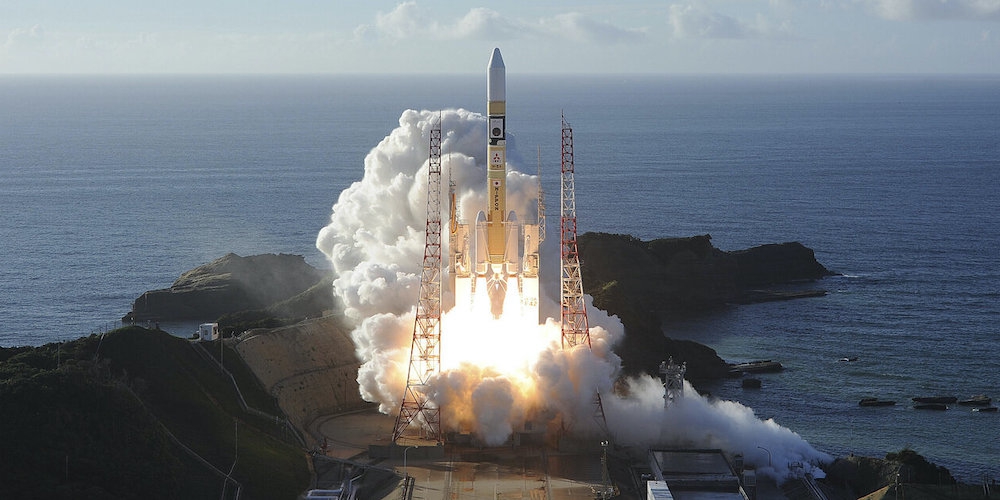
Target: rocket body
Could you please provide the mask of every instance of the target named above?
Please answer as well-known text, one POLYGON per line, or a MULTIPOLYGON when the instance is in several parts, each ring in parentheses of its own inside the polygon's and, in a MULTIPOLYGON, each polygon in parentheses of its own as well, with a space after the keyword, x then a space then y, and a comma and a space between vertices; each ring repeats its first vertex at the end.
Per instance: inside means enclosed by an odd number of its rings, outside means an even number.
POLYGON ((506 130, 505 67, 499 48, 495 48, 490 59, 487 70, 487 95, 488 139, 487 150, 488 158, 487 177, 488 209, 486 213, 488 258, 491 264, 503 264, 506 245, 505 227, 506 217, 506 130))

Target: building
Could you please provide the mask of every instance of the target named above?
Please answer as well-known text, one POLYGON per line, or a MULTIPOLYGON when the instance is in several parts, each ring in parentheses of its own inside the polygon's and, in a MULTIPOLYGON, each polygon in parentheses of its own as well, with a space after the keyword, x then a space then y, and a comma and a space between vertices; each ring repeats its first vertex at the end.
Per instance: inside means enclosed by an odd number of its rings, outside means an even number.
POLYGON ((706 450, 694 449, 672 450, 653 450, 648 452, 648 463, 650 471, 650 478, 647 482, 647 500, 748 500, 753 498, 752 493, 745 491, 738 475, 721 450, 715 449, 706 450))
POLYGON ((218 340, 220 335, 219 332, 219 327, 218 323, 204 323, 199 325, 198 332, 199 341, 211 341, 218 340))

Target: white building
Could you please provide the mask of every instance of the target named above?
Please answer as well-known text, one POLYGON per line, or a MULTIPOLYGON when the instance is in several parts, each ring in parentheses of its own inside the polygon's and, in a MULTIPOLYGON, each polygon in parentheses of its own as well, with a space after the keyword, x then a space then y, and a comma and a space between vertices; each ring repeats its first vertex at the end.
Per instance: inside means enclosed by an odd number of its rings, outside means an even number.
POLYGON ((218 323, 204 323, 199 325, 198 330, 198 336, 200 341, 211 341, 218 340, 220 336, 218 323))

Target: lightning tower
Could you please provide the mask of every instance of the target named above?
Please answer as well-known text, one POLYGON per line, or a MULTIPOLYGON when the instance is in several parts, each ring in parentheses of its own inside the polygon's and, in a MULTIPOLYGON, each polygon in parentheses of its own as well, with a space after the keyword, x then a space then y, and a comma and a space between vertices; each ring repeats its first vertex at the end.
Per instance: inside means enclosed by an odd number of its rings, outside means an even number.
POLYGON ((537 190, 538 194, 537 199, 537 211, 538 233, 538 238, 539 244, 545 240, 546 236, 546 224, 544 200, 544 194, 541 179, 541 168, 540 147, 539 145, 537 153, 537 190))
POLYGON ((442 267, 440 195, 441 191, 441 122, 440 118, 430 132, 427 202, 427 214, 425 234, 425 247, 408 372, 407 382, 399 414, 396 419, 393 434, 393 443, 397 443, 411 423, 416 419, 426 432, 425 438, 439 442, 443 441, 440 408, 428 398, 427 389, 430 378, 440 372, 441 276, 442 267))
POLYGON ((589 325, 586 311, 577 243, 577 222, 575 204, 574 158, 572 129, 563 115, 562 120, 561 192, 561 220, 560 224, 561 240, 561 319, 562 331, 561 340, 563 349, 571 348, 584 343, 590 349, 589 325))
MULTIPOLYGON (((563 115, 562 120, 561 187, 561 219, 560 223, 561 243, 561 341, 563 349, 569 349, 582 345, 592 349, 589 331, 589 325, 586 309, 577 242, 577 222, 575 204, 575 194, 573 136, 572 129, 563 115)), ((594 418, 604 434, 609 435, 601 395, 595 391, 594 404, 594 418)))

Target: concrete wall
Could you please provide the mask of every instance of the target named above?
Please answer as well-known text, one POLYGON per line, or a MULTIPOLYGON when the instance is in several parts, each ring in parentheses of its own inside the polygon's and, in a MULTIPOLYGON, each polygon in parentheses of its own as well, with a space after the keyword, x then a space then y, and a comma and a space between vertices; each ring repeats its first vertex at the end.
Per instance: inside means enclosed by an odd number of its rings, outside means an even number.
POLYGON ((355 355, 354 346, 348 331, 341 326, 336 317, 325 317, 275 329, 256 329, 241 335, 235 349, 261 382, 276 399, 291 422, 309 439, 308 426, 319 417, 363 408, 368 405, 360 397, 356 378, 360 364, 355 355))

